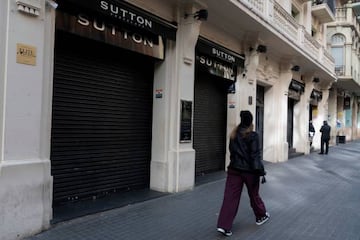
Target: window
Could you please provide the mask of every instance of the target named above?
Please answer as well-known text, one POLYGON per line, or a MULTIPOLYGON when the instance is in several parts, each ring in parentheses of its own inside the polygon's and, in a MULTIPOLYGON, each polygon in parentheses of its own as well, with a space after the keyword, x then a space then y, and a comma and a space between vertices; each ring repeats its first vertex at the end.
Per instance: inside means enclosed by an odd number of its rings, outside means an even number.
POLYGON ((345 75, 345 70, 344 55, 344 51, 345 39, 344 35, 340 34, 336 34, 332 36, 331 41, 331 53, 335 60, 335 71, 337 75, 345 75))
POLYGON ((317 35, 317 31, 315 27, 312 27, 311 32, 312 37, 315 38, 317 35))

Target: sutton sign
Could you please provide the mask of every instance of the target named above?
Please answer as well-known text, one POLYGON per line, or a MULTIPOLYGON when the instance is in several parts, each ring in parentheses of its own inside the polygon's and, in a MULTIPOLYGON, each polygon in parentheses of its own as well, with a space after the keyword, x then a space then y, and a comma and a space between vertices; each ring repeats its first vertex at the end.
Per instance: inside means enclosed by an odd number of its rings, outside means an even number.
POLYGON ((78 35, 121 47, 159 59, 164 59, 164 48, 162 38, 161 36, 152 36, 132 30, 129 30, 122 27, 98 18, 92 17, 81 13, 75 16, 59 11, 57 13, 57 17, 56 28, 78 35))
POLYGON ((143 16, 139 15, 136 13, 128 9, 126 9, 114 3, 107 1, 100 1, 99 4, 100 9, 106 14, 123 21, 131 24, 138 27, 145 28, 152 30, 153 28, 153 24, 152 20, 143 16))
POLYGON ((176 39, 176 26, 161 19, 124 1, 106 0, 56 0, 59 5, 58 10, 69 13, 72 15, 77 15, 79 10, 95 18, 101 18, 124 26, 127 28, 134 28, 151 34, 160 35, 169 39, 176 39))

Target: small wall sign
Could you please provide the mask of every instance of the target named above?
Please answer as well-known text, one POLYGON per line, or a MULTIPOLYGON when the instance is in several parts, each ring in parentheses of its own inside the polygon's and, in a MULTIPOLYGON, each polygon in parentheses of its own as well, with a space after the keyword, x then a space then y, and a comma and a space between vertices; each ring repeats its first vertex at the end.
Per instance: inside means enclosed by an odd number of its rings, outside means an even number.
POLYGON ((248 99, 248 104, 251 105, 252 105, 252 96, 249 96, 248 99))
POLYGON ((36 47, 28 45, 18 43, 17 45, 16 58, 16 62, 22 64, 32 65, 35 66, 36 64, 36 47))
POLYGON ((155 97, 158 98, 162 98, 163 96, 163 89, 156 89, 155 92, 155 97))
POLYGON ((228 107, 232 109, 235 108, 235 101, 229 101, 228 103, 228 107))

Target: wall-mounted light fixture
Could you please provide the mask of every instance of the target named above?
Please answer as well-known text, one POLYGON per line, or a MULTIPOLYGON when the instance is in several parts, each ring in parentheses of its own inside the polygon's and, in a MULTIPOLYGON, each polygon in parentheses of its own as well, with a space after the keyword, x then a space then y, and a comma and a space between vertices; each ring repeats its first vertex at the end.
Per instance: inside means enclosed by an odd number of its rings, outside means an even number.
POLYGON ((55 1, 51 0, 46 0, 46 4, 54 9, 55 9, 59 6, 58 5, 55 1))
POLYGON ((291 70, 297 72, 300 70, 300 66, 296 65, 292 67, 291 70))
POLYGON ((195 17, 193 18, 200 21, 206 21, 208 17, 208 11, 205 9, 201 9, 192 14, 187 14, 186 12, 184 17, 186 18, 190 16, 191 16, 195 17))
POLYGON ((258 52, 262 53, 266 53, 267 49, 267 47, 263 45, 258 45, 257 49, 255 50, 258 52))

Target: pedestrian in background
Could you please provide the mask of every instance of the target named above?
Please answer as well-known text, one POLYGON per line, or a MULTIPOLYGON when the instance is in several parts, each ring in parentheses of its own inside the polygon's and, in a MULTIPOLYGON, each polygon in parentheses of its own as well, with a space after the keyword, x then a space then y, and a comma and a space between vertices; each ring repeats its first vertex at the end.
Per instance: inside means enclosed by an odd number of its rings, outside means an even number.
POLYGON ((266 173, 261 158, 261 152, 258 134, 253 129, 253 117, 250 111, 240 111, 241 122, 232 132, 230 138, 229 151, 230 149, 230 163, 228 167, 226 183, 223 201, 219 216, 218 218, 217 231, 226 236, 231 236, 232 234, 231 228, 237 213, 244 184, 245 184, 247 189, 250 200, 250 204, 255 215, 257 225, 261 225, 267 221, 270 216, 267 212, 264 204, 259 194, 260 177, 263 176, 263 182, 266 182, 264 177, 266 173))
POLYGON ((320 130, 321 134, 321 150, 319 154, 324 154, 324 144, 325 146, 325 154, 328 154, 329 145, 330 135, 331 128, 328 124, 327 121, 323 121, 323 124, 320 130))
POLYGON ((311 119, 309 122, 309 134, 310 148, 312 145, 313 140, 315 133, 315 129, 313 125, 311 119))

